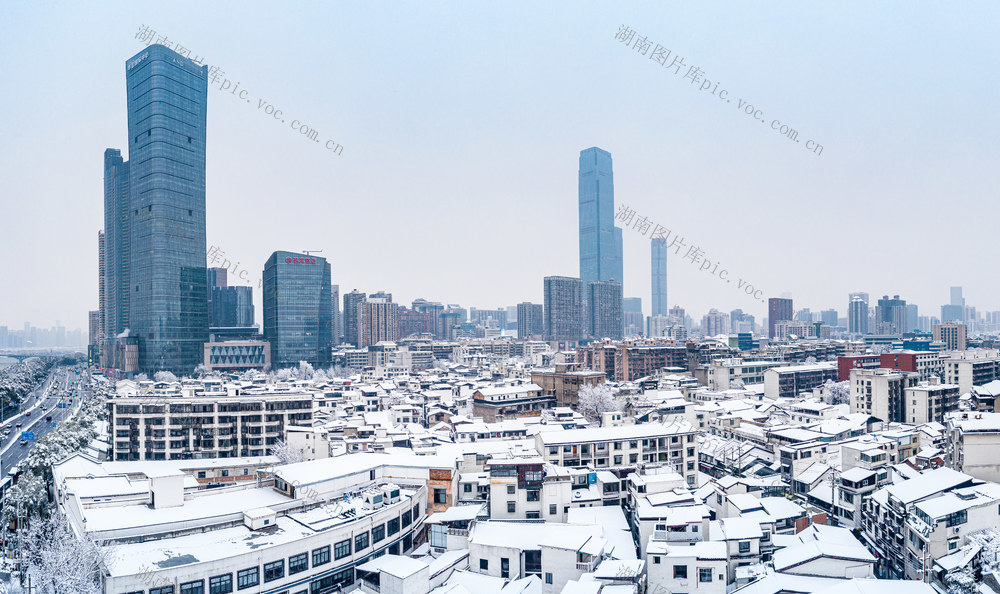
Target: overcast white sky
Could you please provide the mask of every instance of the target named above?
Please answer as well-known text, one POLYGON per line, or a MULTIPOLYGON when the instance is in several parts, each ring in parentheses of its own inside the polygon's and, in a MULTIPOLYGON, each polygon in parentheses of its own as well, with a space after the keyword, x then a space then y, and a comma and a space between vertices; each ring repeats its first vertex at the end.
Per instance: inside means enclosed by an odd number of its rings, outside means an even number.
MULTIPOLYGON (((578 275, 577 172, 579 150, 596 145, 613 153, 616 201, 670 228, 769 297, 790 291, 797 307, 846 309, 848 291, 897 294, 936 316, 952 285, 963 285, 968 302, 984 310, 1000 309, 1000 281, 994 267, 1000 116, 1000 21, 996 2, 663 3, 519 2, 283 3, 173 1, 144 7, 136 3, 4 3, 0 8, 0 174, 1 180, 0 324, 86 327, 86 312, 97 307, 97 232, 103 225, 102 155, 105 148, 126 145, 124 62, 144 47, 134 37, 142 24, 198 53, 248 90, 251 104, 210 89, 208 118, 207 239, 258 277, 273 250, 324 250, 342 292, 388 290, 403 304, 417 297, 484 308, 541 300, 543 275, 578 275), (622 23, 668 48, 729 91, 727 104, 613 39, 622 23), (321 143, 311 142, 289 128, 292 118, 318 129, 321 143), (769 129, 774 118, 799 130, 798 144, 769 129), (281 108, 288 125, 256 109, 260 98, 281 108), (737 100, 750 100, 763 119, 739 111, 737 100), (344 146, 340 158, 322 148, 328 138, 344 146), (805 150, 806 139, 824 145, 821 157, 805 150)), ((712 307, 764 315, 766 306, 672 255, 669 264, 669 300, 699 317, 712 307)), ((647 315, 650 307, 648 240, 628 228, 625 237, 625 296, 641 296, 647 315)))

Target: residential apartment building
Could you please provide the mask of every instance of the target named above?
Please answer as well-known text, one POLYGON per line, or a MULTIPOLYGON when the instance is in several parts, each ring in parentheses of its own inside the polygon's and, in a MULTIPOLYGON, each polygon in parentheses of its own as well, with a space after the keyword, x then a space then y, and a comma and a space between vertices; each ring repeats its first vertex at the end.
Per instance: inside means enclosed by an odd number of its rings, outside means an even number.
POLYGON ((920 377, 915 373, 899 372, 887 369, 863 370, 853 369, 850 375, 850 396, 851 412, 869 414, 888 422, 907 422, 906 390, 916 386, 920 377))
POLYGON ((286 437, 285 427, 296 425, 309 425, 313 417, 313 396, 305 393, 228 394, 193 393, 182 395, 178 393, 166 395, 149 394, 144 396, 116 397, 108 400, 109 424, 112 433, 108 456, 110 460, 176 460, 192 458, 221 458, 265 455, 274 444, 286 437))
POLYGON ((837 381, 837 364, 832 362, 791 366, 775 367, 765 370, 764 375, 764 396, 771 399, 795 396, 804 391, 809 391, 816 387, 821 386, 828 380, 837 381))
POLYGON ((912 424, 921 424, 931 422, 944 423, 946 413, 958 410, 960 392, 957 384, 943 384, 935 377, 929 382, 923 381, 916 385, 905 390, 906 422, 912 424))
POLYGON ((996 349, 977 349, 954 353, 948 358, 944 360, 944 382, 951 384, 957 384, 961 393, 964 394, 971 391, 974 386, 979 386, 1000 378, 1000 352, 996 349))
POLYGON ((486 422, 493 422, 508 419, 541 415, 541 411, 557 406, 555 396, 543 394, 540 386, 533 383, 525 383, 513 385, 479 389, 473 395, 473 413, 475 417, 480 417, 486 422))
POLYGON ((640 465, 664 464, 685 478, 688 486, 697 487, 698 446, 696 438, 698 431, 687 421, 679 420, 665 424, 653 423, 615 427, 590 428, 538 433, 535 437, 536 448, 546 462, 559 466, 600 468, 634 468, 640 465))
POLYGON ((953 412, 945 416, 945 447, 946 463, 949 467, 967 474, 981 480, 1000 482, 1000 413, 973 412, 953 412))
POLYGON ((965 324, 956 322, 946 322, 942 324, 933 324, 932 329, 933 341, 942 343, 944 350, 951 351, 964 351, 967 345, 966 334, 967 329, 965 324))
POLYGON ((541 387, 542 395, 555 397, 557 406, 568 407, 577 407, 579 391, 586 386, 596 387, 604 384, 606 380, 604 373, 585 369, 582 363, 557 363, 554 368, 531 369, 531 382, 541 387))

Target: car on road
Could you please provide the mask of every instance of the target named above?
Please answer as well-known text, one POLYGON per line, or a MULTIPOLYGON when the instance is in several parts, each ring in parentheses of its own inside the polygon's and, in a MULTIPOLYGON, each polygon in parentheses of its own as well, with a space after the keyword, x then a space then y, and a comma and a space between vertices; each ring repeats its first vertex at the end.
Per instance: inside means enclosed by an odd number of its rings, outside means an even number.
POLYGON ((26 417, 30 417, 31 416, 31 412, 29 411, 28 410, 25 414, 26 417))
POLYGON ((22 423, 18 422, 16 426, 19 430, 22 426, 22 423))
POLYGON ((23 447, 27 444, 27 441, 22 439, 20 442, 20 446, 23 447))

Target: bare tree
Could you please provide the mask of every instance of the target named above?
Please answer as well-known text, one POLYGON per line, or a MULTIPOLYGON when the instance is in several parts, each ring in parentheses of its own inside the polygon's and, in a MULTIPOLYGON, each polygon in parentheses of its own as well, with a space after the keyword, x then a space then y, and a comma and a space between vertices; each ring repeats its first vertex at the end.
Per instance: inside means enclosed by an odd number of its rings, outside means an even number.
POLYGON ((294 449, 286 442, 282 440, 279 440, 271 447, 270 454, 279 458, 279 463, 283 465, 288 464, 292 464, 305 461, 305 458, 300 451, 294 449))
POLYGON ((79 540, 68 525, 67 518, 60 513, 43 520, 37 517, 31 521, 23 537, 26 551, 27 576, 31 577, 33 594, 61 594, 70 592, 82 594, 100 594, 102 590, 99 579, 100 567, 107 550, 86 535, 79 540))
POLYGON ((585 386, 579 391, 578 404, 578 409, 580 413, 584 415, 587 420, 593 423, 599 422, 603 413, 622 410, 623 404, 620 399, 617 399, 611 389, 605 384, 594 386, 589 385, 585 386))

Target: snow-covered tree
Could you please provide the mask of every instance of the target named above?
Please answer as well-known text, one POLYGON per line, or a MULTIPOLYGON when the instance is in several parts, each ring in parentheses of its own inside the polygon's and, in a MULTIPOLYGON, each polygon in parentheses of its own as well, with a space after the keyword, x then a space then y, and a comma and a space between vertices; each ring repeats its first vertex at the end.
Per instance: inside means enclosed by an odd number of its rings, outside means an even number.
POLYGON ((872 354, 877 355, 890 352, 892 348, 891 344, 873 344, 870 348, 872 354))
POLYGON ((148 376, 144 373, 139 373, 134 376, 134 380, 137 382, 146 381, 148 381, 148 376))
POLYGON ((582 388, 578 394, 578 409, 580 413, 584 415, 587 420, 593 423, 599 422, 603 413, 607 412, 618 411, 622 409, 624 403, 617 399, 611 389, 605 384, 595 386, 587 385, 582 388))
POLYGON ((730 381, 730 389, 741 390, 745 389, 745 385, 742 379, 737 378, 730 381))
POLYGON ((308 380, 313 379, 315 372, 313 366, 309 363, 305 361, 300 361, 298 368, 294 370, 295 379, 302 380, 308 380))
POLYGON ((817 361, 816 357, 812 356, 808 356, 804 361, 805 364, 813 364, 817 363, 817 361))
POLYGON ((87 537, 79 540, 70 528, 65 515, 57 514, 45 519, 35 518, 30 522, 23 538, 28 576, 30 576, 33 588, 32 594, 62 594, 71 592, 81 594, 101 594, 100 575, 100 565, 107 550, 98 543, 87 537))
POLYGON ((194 378, 200 379, 212 373, 212 371, 209 367, 202 363, 200 363, 194 368, 193 372, 194 378))
POLYGON ((153 378, 157 382, 174 382, 178 381, 176 376, 172 372, 166 371, 156 371, 153 378))
POLYGON ((29 470, 20 475, 16 484, 9 489, 3 501, 2 511, 0 511, 2 522, 6 525, 19 518, 23 519, 34 516, 47 514, 48 503, 47 486, 43 478, 29 470))
POLYGON ((828 403, 833 404, 849 404, 850 400, 850 381, 836 382, 827 379, 823 386, 823 391, 828 403))
POLYGON ((305 461, 305 459, 301 452, 293 448, 286 442, 282 440, 278 440, 270 449, 270 455, 278 457, 280 465, 291 464, 305 461))
POLYGON ((274 377, 277 381, 289 381, 293 376, 292 370, 288 368, 284 368, 277 371, 274 377))

